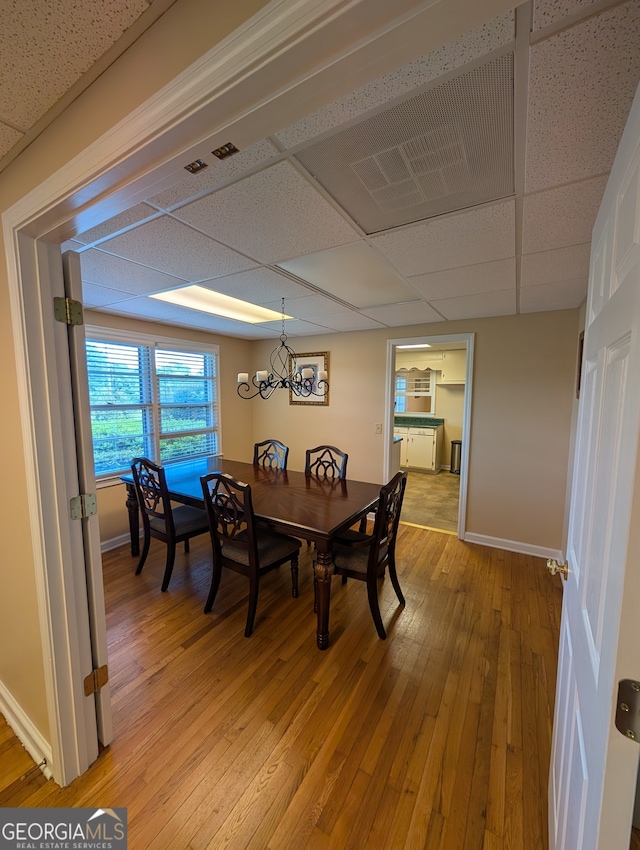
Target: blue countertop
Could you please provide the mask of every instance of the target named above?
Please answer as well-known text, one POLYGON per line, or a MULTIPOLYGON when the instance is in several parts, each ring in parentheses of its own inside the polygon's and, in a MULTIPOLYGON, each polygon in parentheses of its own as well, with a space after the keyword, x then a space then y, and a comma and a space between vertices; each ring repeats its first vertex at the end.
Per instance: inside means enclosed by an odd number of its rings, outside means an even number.
POLYGON ((415 427, 432 428, 444 424, 444 419, 416 414, 417 415, 398 415, 394 416, 394 427, 415 427))

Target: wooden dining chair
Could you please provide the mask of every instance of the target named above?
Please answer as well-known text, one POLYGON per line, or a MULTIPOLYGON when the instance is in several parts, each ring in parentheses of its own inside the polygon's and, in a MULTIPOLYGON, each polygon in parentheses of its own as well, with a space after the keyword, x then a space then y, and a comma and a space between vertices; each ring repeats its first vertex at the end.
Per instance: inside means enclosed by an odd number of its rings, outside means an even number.
POLYGON ((254 444, 253 464, 261 465, 268 468, 277 469, 286 469, 288 460, 289 448, 277 440, 266 440, 254 444))
POLYGON ((328 445, 322 445, 314 448, 306 450, 305 461, 305 473, 314 475, 325 478, 333 478, 342 479, 346 478, 346 474, 348 455, 336 447, 328 445))
POLYGON ((405 606, 405 601, 397 576, 395 557, 396 537, 407 478, 406 471, 397 473, 389 483, 381 488, 379 501, 374 523, 373 533, 369 535, 353 531, 348 533, 349 537, 337 539, 333 547, 333 557, 336 574, 342 576, 343 583, 352 578, 366 583, 370 609, 379 637, 385 640, 386 634, 380 612, 378 597, 378 580, 384 577, 387 568, 400 605, 405 606))
POLYGON ((165 543, 167 547, 165 570, 161 590, 167 591, 174 566, 176 545, 184 541, 185 552, 189 552, 189 541, 192 537, 208 532, 208 522, 206 512, 194 507, 183 505, 173 508, 168 493, 164 468, 146 458, 133 458, 131 466, 135 489, 142 518, 144 536, 143 545, 136 571, 136 576, 141 573, 149 551, 151 538, 155 538, 165 543))
POLYGON ((200 479, 208 518, 213 550, 213 569, 211 585, 204 611, 208 614, 212 609, 219 587, 224 567, 249 578, 249 604, 245 632, 246 637, 252 634, 257 606, 260 579, 264 574, 286 562, 291 562, 292 596, 298 597, 298 558, 301 545, 299 540, 290 536, 256 528, 252 501, 251 486, 241 482, 224 473, 214 472, 200 479))

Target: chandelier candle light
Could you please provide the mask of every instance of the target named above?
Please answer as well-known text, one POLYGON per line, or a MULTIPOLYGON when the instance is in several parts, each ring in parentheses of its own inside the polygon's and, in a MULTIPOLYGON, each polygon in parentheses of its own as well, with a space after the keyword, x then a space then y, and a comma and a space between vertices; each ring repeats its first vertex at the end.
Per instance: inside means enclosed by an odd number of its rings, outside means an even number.
POLYGON ((287 343, 287 336, 285 332, 285 299, 282 297, 282 332, 280 336, 280 345, 270 353, 270 371, 258 370, 249 383, 249 373, 238 373, 237 393, 242 399, 252 399, 259 395, 262 399, 268 399, 277 388, 287 389, 299 397, 325 397, 329 391, 328 374, 324 369, 317 372, 317 378, 313 368, 297 369, 297 355, 287 343))

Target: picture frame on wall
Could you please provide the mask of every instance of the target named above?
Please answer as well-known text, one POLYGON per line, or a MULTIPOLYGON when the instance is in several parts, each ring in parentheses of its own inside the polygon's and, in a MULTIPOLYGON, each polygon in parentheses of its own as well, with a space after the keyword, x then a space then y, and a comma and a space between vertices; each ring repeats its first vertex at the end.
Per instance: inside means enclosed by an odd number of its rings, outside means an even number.
MULTIPOLYGON (((289 357, 289 370, 291 375, 302 372, 303 369, 311 369, 313 373, 312 383, 313 389, 317 388, 318 382, 318 376, 320 372, 324 371, 329 374, 329 352, 316 352, 314 353, 299 353, 294 357, 289 357)), ((322 396, 316 396, 311 392, 307 394, 297 395, 290 388, 289 393, 289 401, 290 405, 329 405, 329 392, 322 396)), ((328 381, 330 384, 330 377, 328 381)))

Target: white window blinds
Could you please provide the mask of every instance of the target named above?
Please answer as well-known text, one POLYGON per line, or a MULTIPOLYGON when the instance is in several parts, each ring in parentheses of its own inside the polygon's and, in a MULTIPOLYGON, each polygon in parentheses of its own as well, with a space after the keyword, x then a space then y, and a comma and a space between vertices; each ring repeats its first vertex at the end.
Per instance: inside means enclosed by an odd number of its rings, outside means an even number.
POLYGON ((129 469, 132 457, 143 456, 162 462, 219 452, 219 422, 217 376, 217 348, 213 346, 200 349, 169 345, 166 341, 148 340, 143 343, 110 338, 108 332, 103 336, 98 333, 88 334, 86 346, 95 470, 97 477, 108 477, 129 469))

